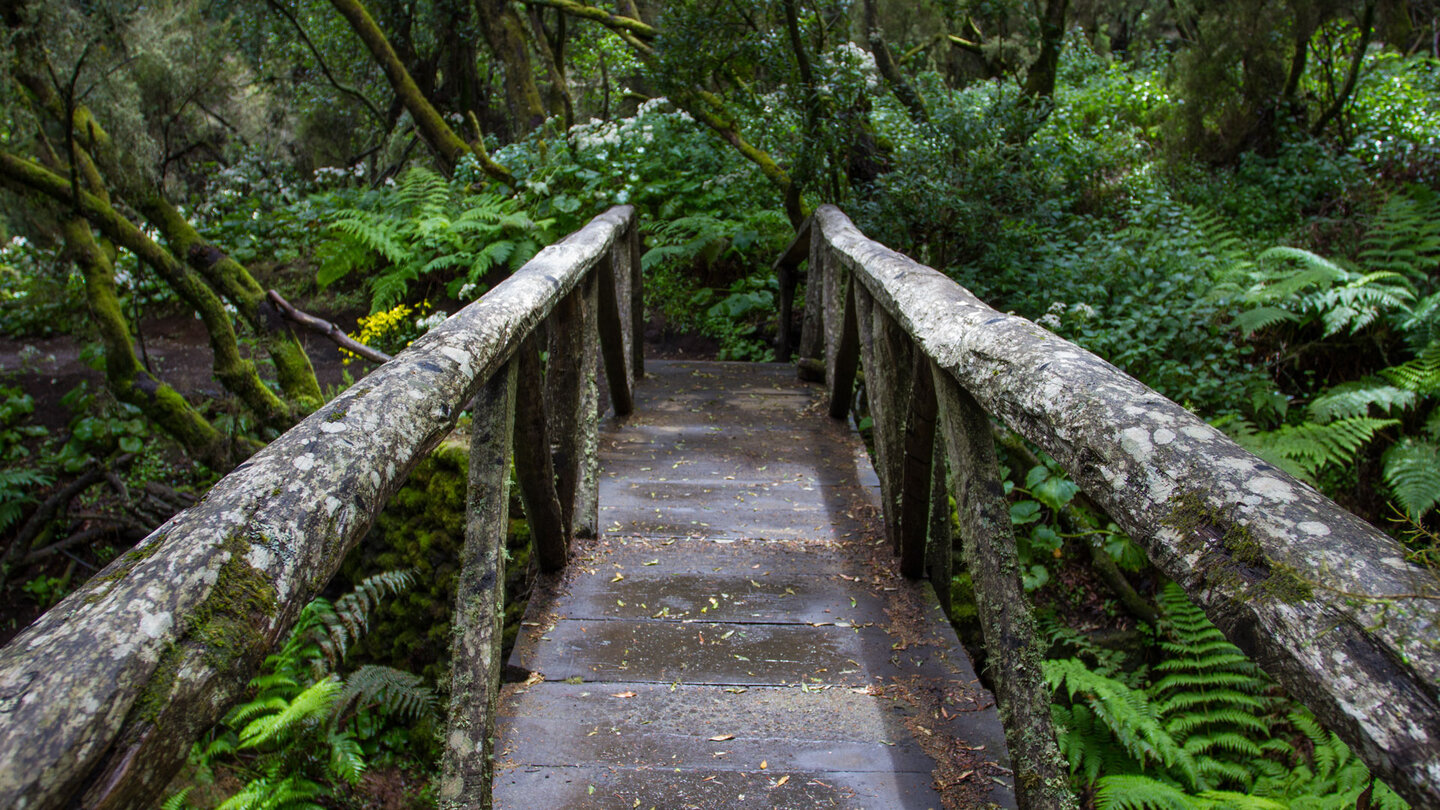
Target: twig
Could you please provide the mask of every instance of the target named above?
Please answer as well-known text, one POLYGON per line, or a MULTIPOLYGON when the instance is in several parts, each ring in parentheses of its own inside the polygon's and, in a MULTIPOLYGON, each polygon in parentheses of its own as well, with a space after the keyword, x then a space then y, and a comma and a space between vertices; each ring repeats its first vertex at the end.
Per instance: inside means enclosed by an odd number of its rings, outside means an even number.
POLYGON ((390 360, 391 356, 377 349, 367 346, 356 341, 333 323, 299 310, 282 297, 279 292, 271 288, 268 292, 268 297, 285 318, 330 340, 346 351, 376 363, 383 363, 390 360))

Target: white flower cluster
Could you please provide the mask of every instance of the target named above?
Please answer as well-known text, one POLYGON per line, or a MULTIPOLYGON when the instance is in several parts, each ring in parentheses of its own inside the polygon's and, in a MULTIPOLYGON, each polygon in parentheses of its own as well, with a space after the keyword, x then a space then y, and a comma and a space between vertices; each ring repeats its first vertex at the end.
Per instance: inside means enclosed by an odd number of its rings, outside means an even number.
MULTIPOLYGON (((436 311, 425 317, 416 320, 415 325, 417 329, 424 333, 444 322, 449 317, 448 314, 442 311, 436 311)), ((463 287, 461 291, 463 299, 465 291, 463 287)), ((465 285, 468 287, 473 287, 473 285, 465 285)))
POLYGON ((363 163, 358 163, 351 168, 327 166, 317 168, 313 174, 313 179, 317 182, 323 182, 327 180, 339 181, 353 177, 358 179, 364 177, 365 169, 363 163))
POLYGON ((1068 313, 1076 320, 1085 321, 1092 319, 1097 316, 1098 311, 1088 303, 1080 302, 1069 304, 1057 300, 1051 304, 1044 315, 1036 320, 1037 324, 1052 330, 1060 328, 1063 324, 1062 317, 1068 313))

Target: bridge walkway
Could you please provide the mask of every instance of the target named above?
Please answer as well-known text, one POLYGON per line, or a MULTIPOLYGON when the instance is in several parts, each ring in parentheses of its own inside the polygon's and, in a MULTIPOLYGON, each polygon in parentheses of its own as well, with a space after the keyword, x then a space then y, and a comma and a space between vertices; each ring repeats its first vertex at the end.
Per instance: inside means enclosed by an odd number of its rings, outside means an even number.
POLYGON ((860 440, 844 423, 825 417, 822 387, 798 382, 790 365, 651 361, 631 417, 604 422, 601 437, 600 538, 577 541, 565 572, 537 586, 510 661, 531 677, 503 687, 493 795, 498 808, 867 808, 1014 807, 1004 738, 991 695, 980 685, 929 584, 900 578, 879 517, 875 475, 860 440))

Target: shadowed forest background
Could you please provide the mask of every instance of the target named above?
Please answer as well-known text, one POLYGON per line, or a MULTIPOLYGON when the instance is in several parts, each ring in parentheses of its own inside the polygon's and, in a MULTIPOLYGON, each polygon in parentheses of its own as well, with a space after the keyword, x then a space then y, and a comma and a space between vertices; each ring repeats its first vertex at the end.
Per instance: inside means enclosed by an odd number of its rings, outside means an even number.
MULTIPOLYGON (((947 274, 1001 311, 1013 311, 1093 351, 1404 542, 1417 562, 1440 565, 1440 8, 1433 0, 750 0, 302 0, 0 1, 0 634, 5 640, 195 499, 214 481, 376 364, 293 324, 277 299, 334 322, 359 342, 391 355, 611 204, 635 204, 643 221, 648 353, 776 361, 778 285, 770 266, 817 204, 839 204, 869 236, 947 274)), ((1076 795, 1089 807, 1402 807, 1406 805, 1226 640, 1051 460, 997 426, 1024 579, 1051 642, 1046 672, 1076 795)), ((196 747, 167 808, 431 807, 430 796, 465 495, 464 447, 446 443, 423 463, 236 709, 196 747)), ((517 622, 530 576, 524 518, 513 521, 512 612, 517 622)), ((956 576, 951 616, 983 669, 966 574, 956 576)))

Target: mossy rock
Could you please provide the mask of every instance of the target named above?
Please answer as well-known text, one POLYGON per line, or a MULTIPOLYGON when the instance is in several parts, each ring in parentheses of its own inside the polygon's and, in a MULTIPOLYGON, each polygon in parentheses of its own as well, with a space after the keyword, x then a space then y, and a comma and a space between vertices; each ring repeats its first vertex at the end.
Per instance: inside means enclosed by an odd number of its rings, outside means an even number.
MULTIPOLYGON (((393 496, 364 540, 348 555, 331 590, 340 593, 371 575, 408 568, 415 572, 415 583, 408 591, 384 601, 371 615, 369 631, 352 647, 350 655, 357 662, 381 663, 419 674, 443 690, 448 687, 450 622, 464 546, 468 443, 461 437, 447 440, 415 467, 404 486, 393 496)), ((507 564, 507 599, 514 601, 528 592, 528 531, 514 531, 518 523, 523 529, 518 497, 511 496, 512 531, 509 538, 510 560, 507 564)), ((517 627, 524 602, 507 606, 507 632, 512 620, 517 627)))

